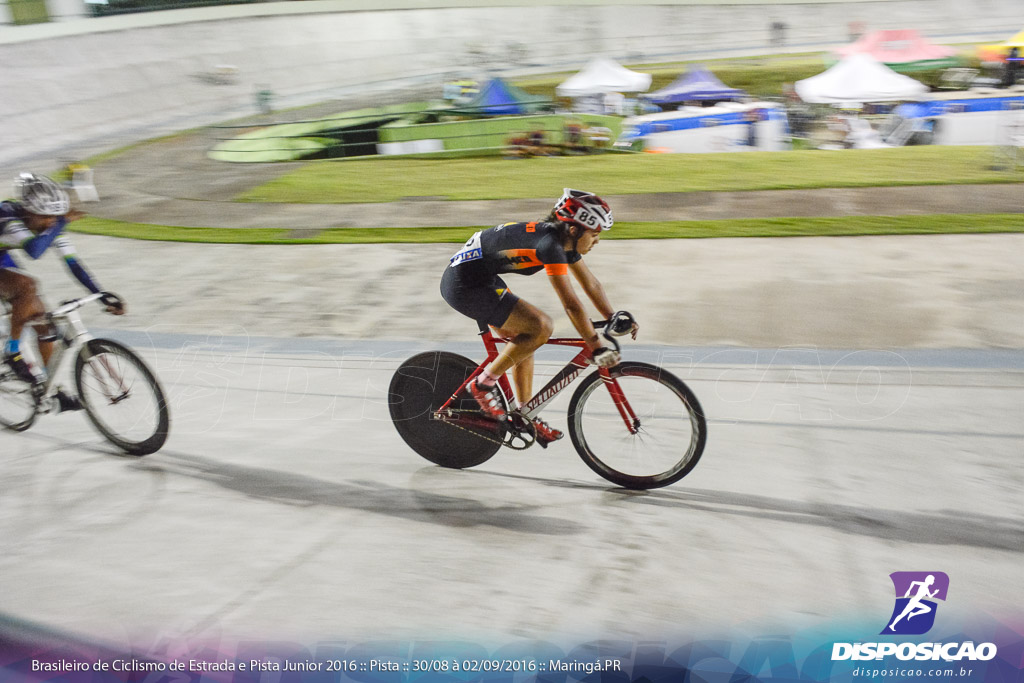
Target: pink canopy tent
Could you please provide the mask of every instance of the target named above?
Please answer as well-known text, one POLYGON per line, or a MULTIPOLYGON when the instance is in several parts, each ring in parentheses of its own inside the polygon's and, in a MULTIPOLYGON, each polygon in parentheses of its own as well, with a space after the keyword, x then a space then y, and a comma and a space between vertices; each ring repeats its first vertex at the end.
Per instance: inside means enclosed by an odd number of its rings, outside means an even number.
POLYGON ((836 49, 835 53, 840 60, 854 54, 866 54, 898 71, 909 71, 955 65, 956 61, 957 49, 933 44, 913 29, 900 29, 898 30, 880 30, 865 35, 852 44, 836 49))

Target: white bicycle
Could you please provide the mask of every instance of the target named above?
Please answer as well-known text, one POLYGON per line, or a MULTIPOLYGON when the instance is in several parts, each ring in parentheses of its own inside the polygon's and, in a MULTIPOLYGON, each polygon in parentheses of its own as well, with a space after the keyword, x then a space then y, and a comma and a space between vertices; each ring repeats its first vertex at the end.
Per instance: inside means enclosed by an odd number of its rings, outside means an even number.
MULTIPOLYGON (((49 325, 55 338, 53 353, 46 367, 47 377, 40 385, 27 382, 5 365, 0 365, 0 425, 15 431, 23 431, 32 426, 38 415, 58 411, 56 376, 62 360, 75 346, 79 348, 74 364, 73 375, 78 396, 90 421, 107 440, 130 455, 143 456, 157 451, 165 444, 169 429, 169 412, 164 393, 154 374, 140 357, 124 345, 112 340, 92 337, 80 319, 78 309, 90 302, 98 300, 107 305, 117 304, 121 300, 111 292, 101 292, 65 302, 52 311, 29 321, 28 325, 43 323, 49 325)), ((4 324, 0 326, 0 343, 8 336, 9 326, 4 324)))

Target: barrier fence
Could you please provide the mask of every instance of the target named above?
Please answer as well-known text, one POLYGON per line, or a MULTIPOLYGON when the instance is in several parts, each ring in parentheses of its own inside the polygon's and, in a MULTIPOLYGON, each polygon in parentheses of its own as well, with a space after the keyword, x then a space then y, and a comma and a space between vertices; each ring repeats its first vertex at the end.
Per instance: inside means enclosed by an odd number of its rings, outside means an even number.
POLYGON ((384 113, 374 116, 365 115, 275 124, 253 131, 251 126, 216 126, 218 142, 211 153, 212 158, 229 161, 265 161, 356 158, 383 155, 464 156, 499 155, 519 157, 590 154, 610 151, 621 130, 622 117, 596 114, 553 113, 458 120, 442 120, 452 115, 452 110, 427 110, 413 115, 384 113), (241 129, 248 132, 232 137, 226 133, 241 129))

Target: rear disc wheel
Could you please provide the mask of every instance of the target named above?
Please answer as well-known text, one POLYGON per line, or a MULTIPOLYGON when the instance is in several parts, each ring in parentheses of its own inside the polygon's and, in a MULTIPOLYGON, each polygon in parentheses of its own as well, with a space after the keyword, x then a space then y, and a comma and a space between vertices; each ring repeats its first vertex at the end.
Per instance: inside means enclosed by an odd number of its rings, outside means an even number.
POLYGON ((458 354, 439 351, 420 353, 405 361, 396 371, 391 380, 388 399, 391 418, 400 436, 413 450, 429 461, 444 467, 461 469, 476 466, 490 459, 500 449, 503 436, 502 430, 491 432, 466 424, 460 425, 458 419, 459 414, 478 418, 479 410, 474 400, 465 391, 449 405, 455 412, 446 420, 435 419, 432 414, 448 401, 479 364, 458 354))

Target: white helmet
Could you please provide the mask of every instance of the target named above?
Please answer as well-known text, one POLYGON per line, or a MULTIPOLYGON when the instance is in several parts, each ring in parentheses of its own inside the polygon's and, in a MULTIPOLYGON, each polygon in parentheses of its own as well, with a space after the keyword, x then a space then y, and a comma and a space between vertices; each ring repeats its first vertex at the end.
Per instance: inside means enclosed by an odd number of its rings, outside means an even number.
POLYGON ((67 192, 58 184, 48 177, 29 173, 21 173, 14 181, 14 188, 16 200, 22 205, 25 210, 33 214, 49 216, 62 216, 68 213, 70 206, 70 201, 67 192))
POLYGON ((587 230, 597 232, 610 229, 613 224, 612 212, 608 204, 594 193, 584 191, 565 188, 561 197, 557 202, 553 210, 554 216, 561 221, 576 225, 587 230))

